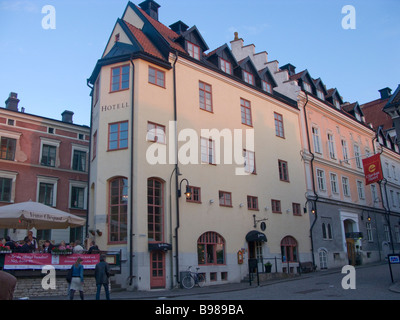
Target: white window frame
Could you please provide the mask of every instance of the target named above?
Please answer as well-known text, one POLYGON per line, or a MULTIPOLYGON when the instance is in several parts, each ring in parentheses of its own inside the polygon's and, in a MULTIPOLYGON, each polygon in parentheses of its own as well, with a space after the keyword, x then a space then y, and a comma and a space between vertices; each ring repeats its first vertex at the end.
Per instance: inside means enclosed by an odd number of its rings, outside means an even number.
POLYGON ((342 183, 343 195, 346 197, 351 197, 350 186, 349 182, 349 178, 346 176, 342 176, 342 183))
POLYGON ((312 132, 313 140, 314 152, 317 153, 322 154, 321 142, 320 135, 320 131, 318 127, 314 126, 312 126, 312 132))
POLYGON ((86 182, 78 181, 70 181, 69 186, 69 191, 68 206, 70 209, 77 210, 86 210, 87 208, 87 190, 88 186, 86 182), (71 206, 72 194, 72 188, 74 187, 80 188, 84 189, 84 200, 83 198, 84 203, 84 207, 82 208, 75 208, 71 206))
POLYGON ((10 198, 10 202, 3 202, 6 203, 14 203, 15 201, 15 194, 16 182, 16 178, 18 174, 18 172, 12 172, 8 171, 0 170, 0 178, 3 178, 12 180, 11 194, 10 198))
POLYGON ((71 160, 70 164, 71 170, 77 171, 78 172, 87 173, 88 171, 88 167, 89 161, 88 162, 89 153, 89 148, 81 145, 73 144, 72 145, 71 160), (85 171, 78 171, 73 169, 73 165, 74 153, 75 151, 79 151, 87 153, 86 154, 85 171))
POLYGON ((356 144, 355 143, 353 147, 354 149, 354 156, 355 158, 356 166, 358 169, 362 169, 362 163, 361 158, 360 147, 356 144))
POLYGON ((42 176, 38 176, 37 179, 37 189, 36 196, 37 202, 39 202, 40 188, 40 183, 53 184, 54 186, 53 192, 52 207, 56 207, 57 201, 57 187, 59 178, 50 177, 42 176))
POLYGON ((328 145, 330 159, 336 160, 336 155, 335 140, 334 135, 332 133, 328 133, 327 135, 328 145))
POLYGON ((53 167, 57 168, 59 165, 59 151, 60 143, 62 143, 58 140, 49 139, 44 137, 40 137, 40 150, 38 162, 41 166, 42 157, 43 147, 45 145, 55 146, 56 148, 56 153, 55 166, 53 167))
POLYGON ((359 200, 363 200, 364 202, 365 198, 365 190, 363 182, 360 180, 356 180, 357 190, 359 200))
POLYGON ((339 194, 339 188, 337 174, 331 172, 330 175, 330 181, 332 194, 336 194, 335 195, 339 194))
POLYGON ((318 190, 322 192, 326 192, 326 182, 325 171, 322 169, 318 169, 317 167, 316 172, 317 180, 318 190))

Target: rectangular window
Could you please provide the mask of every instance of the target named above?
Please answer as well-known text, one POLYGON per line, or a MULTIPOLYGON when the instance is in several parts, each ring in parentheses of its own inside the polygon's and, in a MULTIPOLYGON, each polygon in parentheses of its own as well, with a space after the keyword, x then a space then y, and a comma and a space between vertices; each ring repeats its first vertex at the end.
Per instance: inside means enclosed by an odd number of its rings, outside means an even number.
POLYGON ((111 92, 123 90, 125 90, 129 88, 129 75, 130 69, 129 65, 125 65, 125 66, 116 67, 111 69, 111 75, 112 73, 111 82, 111 92))
POLYGON ((275 112, 274 113, 275 128, 276 136, 283 138, 285 138, 284 131, 283 117, 282 115, 275 112))
POLYGON ((200 81, 199 84, 199 95, 200 109, 205 110, 211 112, 213 111, 212 104, 212 89, 211 85, 209 85, 200 81))
POLYGON ((86 188, 72 186, 71 191, 71 199, 70 208, 77 209, 84 209, 85 189, 86 188))
POLYGON ((244 70, 243 69, 243 74, 244 80, 247 84, 248 82, 249 84, 254 85, 255 81, 254 83, 254 76, 250 73, 244 70))
POLYGON ((342 177, 342 182, 343 192, 344 196, 345 196, 349 197, 350 195, 349 179, 346 177, 342 177))
POLYGON ((245 162, 244 164, 245 172, 253 174, 256 174, 255 154, 254 152, 246 150, 244 150, 244 154, 245 162))
POLYGON ((362 163, 361 158, 360 149, 358 145, 354 145, 354 155, 356 160, 356 164, 357 168, 362 168, 362 163))
POLYGON ((373 240, 372 226, 371 222, 367 222, 366 224, 367 234, 367 238, 368 242, 372 242, 373 240))
POLYGON ((220 59, 221 70, 228 74, 232 74, 232 70, 231 63, 221 58, 220 59))
POLYGON ((125 243, 127 240, 128 220, 128 180, 124 178, 117 178, 109 181, 109 215, 108 219, 109 233, 109 243, 125 243))
POLYGON ((219 205, 221 206, 232 207, 232 197, 231 192, 219 191, 219 205))
POLYGON ((317 95, 319 99, 324 100, 324 94, 322 90, 317 90, 317 95))
POLYGON ((304 81, 303 84, 305 92, 306 91, 311 93, 312 92, 311 85, 308 83, 304 81))
POLYGON ((3 202, 9 202, 11 201, 12 185, 12 179, 4 178, 0 178, 0 201, 3 202))
POLYGON ((165 126, 154 123, 148 122, 147 133, 147 140, 152 142, 156 142, 165 144, 166 143, 166 139, 165 126))
POLYGON ((213 140, 204 138, 201 138, 201 161, 202 163, 215 164, 215 143, 213 140))
POLYGON ((321 191, 326 191, 325 174, 325 172, 323 170, 319 169, 317 169, 317 175, 318 189, 321 191))
POLYGON ((343 161, 348 164, 349 163, 348 158, 349 160, 348 153, 347 142, 345 140, 341 140, 342 150, 343 157, 343 161))
POLYGON ((41 165, 52 167, 55 167, 56 161, 56 155, 57 147, 55 146, 43 144, 42 150, 41 165))
POLYGON ((259 210, 258 205, 258 197, 251 196, 247 196, 247 205, 249 210, 259 210))
POLYGON ((314 147, 314 152, 318 153, 322 153, 320 139, 319 129, 315 127, 312 127, 312 132, 314 147))
POLYGON ((288 163, 287 162, 282 160, 278 160, 279 174, 280 180, 282 181, 289 182, 288 165, 288 163))
POLYGON ((197 187, 189 186, 191 194, 191 196, 186 198, 187 203, 188 202, 201 203, 201 188, 197 187))
POLYGON ((39 186, 39 200, 38 202, 49 206, 53 206, 54 186, 54 184, 46 183, 40 183, 39 186))
POLYGON ((149 66, 149 77, 148 79, 149 83, 154 84, 161 87, 165 88, 165 72, 162 71, 149 66))
POLYGON ((337 175, 333 173, 330 173, 330 177, 331 189, 332 193, 336 193, 335 194, 339 193, 337 178, 337 175))
POLYGON ((86 170, 86 154, 88 154, 84 151, 76 150, 74 150, 73 157, 73 164, 72 169, 78 171, 85 172, 86 170))
POLYGON ((276 200, 272 199, 271 202, 272 212, 275 213, 282 213, 281 210, 281 202, 280 200, 276 200))
POLYGON ((9 160, 13 161, 15 158, 16 143, 16 139, 13 139, 5 137, 1 137, 1 143, 0 158, 4 160, 9 160))
POLYGON ((200 60, 200 47, 188 41, 187 42, 187 46, 189 55, 193 58, 200 60))
POLYGON ((97 154, 97 130, 93 135, 93 146, 92 144, 93 149, 92 153, 93 155, 92 160, 94 160, 97 154))
POLYGON ((301 216, 301 205, 298 203, 292 203, 292 205, 293 215, 297 216, 301 216))
POLYGON ((242 124, 249 125, 247 126, 252 126, 252 120, 251 109, 251 105, 250 101, 244 100, 246 99, 241 99, 241 118, 242 124))
POLYGON ((360 200, 361 200, 365 199, 365 195, 363 182, 361 181, 357 181, 357 186, 358 196, 360 200))
POLYGON ((109 125, 108 147, 109 152, 110 151, 124 149, 128 148, 128 121, 124 121, 126 122, 122 122, 110 124, 109 125))
POLYGON ((332 134, 328 133, 327 137, 328 139, 328 143, 329 155, 331 159, 336 159, 335 145, 334 138, 332 134))
POLYGON ((263 90, 269 93, 272 93, 272 88, 271 84, 264 80, 262 82, 262 86, 263 90))

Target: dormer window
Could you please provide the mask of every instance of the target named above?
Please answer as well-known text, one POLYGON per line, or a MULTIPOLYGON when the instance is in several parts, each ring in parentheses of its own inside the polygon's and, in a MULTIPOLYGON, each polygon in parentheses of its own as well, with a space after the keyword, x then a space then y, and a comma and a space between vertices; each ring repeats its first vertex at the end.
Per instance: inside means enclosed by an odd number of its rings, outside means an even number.
POLYGON ((195 59, 200 60, 200 47, 188 41, 187 42, 187 46, 188 52, 191 57, 195 59))
POLYGON ((317 90, 317 95, 319 99, 324 100, 324 94, 322 90, 317 90))
POLYGON ((335 100, 334 98, 333 103, 337 109, 340 109, 340 104, 338 100, 336 98, 335 100))
POLYGON ((228 74, 232 74, 232 67, 231 63, 221 58, 220 59, 220 63, 221 67, 220 65, 221 70, 228 74))
POLYGON ((244 79, 244 81, 252 85, 254 85, 255 84, 254 77, 252 74, 246 71, 243 71, 244 79))
POLYGON ((310 84, 304 81, 303 84, 304 90, 311 93, 312 92, 310 84))
POLYGON ((269 93, 272 93, 272 88, 271 84, 264 80, 262 82, 262 86, 263 90, 269 93))
POLYGON ((361 115, 357 112, 355 112, 355 116, 357 120, 361 122, 361 115))

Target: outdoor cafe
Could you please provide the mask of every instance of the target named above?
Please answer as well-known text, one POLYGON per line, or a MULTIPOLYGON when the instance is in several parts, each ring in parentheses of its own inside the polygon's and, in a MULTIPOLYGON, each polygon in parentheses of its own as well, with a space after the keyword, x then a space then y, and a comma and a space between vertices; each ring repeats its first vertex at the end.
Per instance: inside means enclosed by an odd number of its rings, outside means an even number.
MULTIPOLYGON (((17 286, 14 295, 16 297, 35 296, 64 295, 68 288, 66 277, 68 271, 78 258, 82 259, 81 263, 84 267, 85 287, 86 293, 95 292, 96 288, 94 277, 94 270, 96 265, 100 260, 100 254, 104 254, 114 274, 120 272, 120 252, 113 252, 96 250, 89 252, 83 248, 78 253, 74 252, 72 247, 51 243, 51 250, 47 250, 42 239, 35 250, 26 250, 21 247, 31 245, 28 237, 23 241, 18 241, 0 244, 0 269, 13 275, 17 278, 17 286), (42 279, 48 273, 43 271, 47 266, 51 266, 55 271, 56 277, 56 290, 45 290, 42 285, 42 279)), ((13 204, 0 207, 0 229, 24 229, 28 232, 34 228, 38 230, 74 228, 86 226, 86 219, 59 210, 36 202, 28 201, 28 202, 13 204)))

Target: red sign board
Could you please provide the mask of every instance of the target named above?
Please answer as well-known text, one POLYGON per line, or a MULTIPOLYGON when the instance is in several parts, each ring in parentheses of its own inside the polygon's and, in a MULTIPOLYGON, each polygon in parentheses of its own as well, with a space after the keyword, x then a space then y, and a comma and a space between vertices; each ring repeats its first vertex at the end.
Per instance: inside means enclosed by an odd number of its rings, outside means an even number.
POLYGON ((383 179, 383 175, 382 171, 380 158, 380 154, 376 154, 376 155, 370 157, 362 160, 363 161, 364 171, 366 181, 366 185, 374 183, 379 181, 383 179))
POLYGON ((69 269, 76 261, 79 256, 82 260, 81 263, 85 269, 94 269, 96 265, 100 260, 100 254, 82 254, 60 255, 55 255, 44 253, 13 253, 11 254, 6 254, 4 264, 4 269, 13 270, 36 269, 42 269, 43 266, 48 265, 52 265, 56 269, 69 269))

